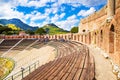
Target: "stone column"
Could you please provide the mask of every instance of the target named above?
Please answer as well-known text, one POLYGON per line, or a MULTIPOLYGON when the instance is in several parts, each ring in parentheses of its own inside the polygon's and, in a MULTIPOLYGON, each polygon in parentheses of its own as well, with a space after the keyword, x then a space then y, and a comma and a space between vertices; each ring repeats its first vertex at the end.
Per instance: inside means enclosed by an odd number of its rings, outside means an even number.
POLYGON ((115 0, 108 0, 107 5, 107 19, 110 20, 112 19, 115 13, 115 0))

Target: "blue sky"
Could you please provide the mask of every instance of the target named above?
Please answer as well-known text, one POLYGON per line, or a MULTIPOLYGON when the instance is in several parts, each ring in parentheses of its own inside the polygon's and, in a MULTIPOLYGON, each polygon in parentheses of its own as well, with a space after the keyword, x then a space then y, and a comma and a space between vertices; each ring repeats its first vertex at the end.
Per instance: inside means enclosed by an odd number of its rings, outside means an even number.
POLYGON ((41 27, 46 24, 50 23, 54 23, 61 28, 68 30, 69 30, 74 26, 78 26, 80 22, 80 18, 81 19, 91 14, 100 9, 106 4, 107 0, 0 0, 0 5, 3 7, 0 7, 0 19, 5 19, 18 18, 22 20, 24 22, 32 26, 37 26, 41 27))

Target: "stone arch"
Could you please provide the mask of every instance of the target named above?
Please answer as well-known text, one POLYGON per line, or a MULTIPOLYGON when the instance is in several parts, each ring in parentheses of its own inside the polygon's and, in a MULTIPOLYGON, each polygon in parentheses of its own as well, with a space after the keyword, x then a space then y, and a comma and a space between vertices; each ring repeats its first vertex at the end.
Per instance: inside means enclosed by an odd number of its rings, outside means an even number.
POLYGON ((95 31, 94 36, 95 36, 94 39, 94 43, 96 44, 97 33, 95 31))
POLYGON ((115 28, 113 24, 110 26, 109 35, 109 53, 114 53, 114 40, 115 32, 115 28))
POLYGON ((83 33, 81 36, 81 42, 83 42, 83 33))
POLYGON ((74 35, 74 40, 76 40, 76 35, 74 35))
POLYGON ((78 36, 78 41, 80 41, 80 35, 78 33, 77 38, 78 36))
POLYGON ((100 42, 103 42, 103 30, 101 30, 100 33, 100 42))
POLYGON ((91 44, 91 33, 89 31, 89 44, 91 44))

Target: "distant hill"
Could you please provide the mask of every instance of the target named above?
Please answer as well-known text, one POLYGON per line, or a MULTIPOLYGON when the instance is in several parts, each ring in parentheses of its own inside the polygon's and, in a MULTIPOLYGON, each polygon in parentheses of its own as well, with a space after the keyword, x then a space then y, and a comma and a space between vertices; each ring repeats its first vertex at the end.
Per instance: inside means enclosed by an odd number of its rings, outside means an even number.
MULTIPOLYGON (((9 20, 5 19, 0 19, 0 24, 5 25, 9 25, 10 28, 15 29, 15 28, 20 29, 19 28, 23 30, 30 30, 34 31, 38 29, 38 27, 29 26, 28 24, 23 23, 20 19, 14 18, 12 19, 7 19, 9 20), (16 26, 17 27, 15 27, 15 26, 16 26)), ((48 34, 64 34, 69 32, 69 31, 62 29, 57 26, 53 23, 49 23, 51 24, 47 24, 42 27, 47 33, 48 34)))
POLYGON ((56 24, 50 23, 52 24, 47 24, 42 27, 48 34, 53 34, 51 35, 56 34, 64 34, 69 32, 69 31, 62 29, 55 25, 56 24))
POLYGON ((33 31, 37 29, 38 29, 38 27, 34 27, 30 26, 27 24, 23 23, 20 19, 14 18, 12 19, 8 19, 10 20, 4 19, 0 19, 0 24, 6 25, 9 24, 13 24, 20 28, 20 29, 27 30, 33 30, 33 31))

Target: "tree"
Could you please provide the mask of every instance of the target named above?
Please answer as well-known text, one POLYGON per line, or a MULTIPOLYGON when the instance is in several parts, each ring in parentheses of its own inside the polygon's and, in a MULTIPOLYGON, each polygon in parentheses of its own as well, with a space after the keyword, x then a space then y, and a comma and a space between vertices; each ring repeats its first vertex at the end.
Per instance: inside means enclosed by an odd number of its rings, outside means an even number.
POLYGON ((38 34, 42 35, 46 33, 46 32, 43 28, 39 28, 34 32, 37 34, 38 34))
POLYGON ((28 34, 33 35, 35 34, 35 32, 29 29, 25 32, 28 34))
POLYGON ((73 27, 70 32, 73 33, 78 33, 78 27, 73 27))
MULTIPOLYGON (((19 34, 20 29, 15 29, 17 30, 10 28, 12 27, 8 27, 8 25, 1 25, 0 23, 0 34, 11 35, 15 34, 19 34)), ((15 26, 14 25, 14 27, 15 27, 15 26)))
POLYGON ((45 30, 48 35, 49 32, 49 28, 46 28, 45 30))
POLYGON ((5 33, 6 32, 7 34, 8 31, 12 31, 12 29, 7 27, 3 27, 5 26, 1 27, 0 28, 0 35, 3 31, 5 33))
POLYGON ((0 24, 0 28, 4 26, 5 25, 0 24))
POLYGON ((14 24, 7 24, 8 28, 10 28, 15 31, 20 31, 21 29, 14 24))

